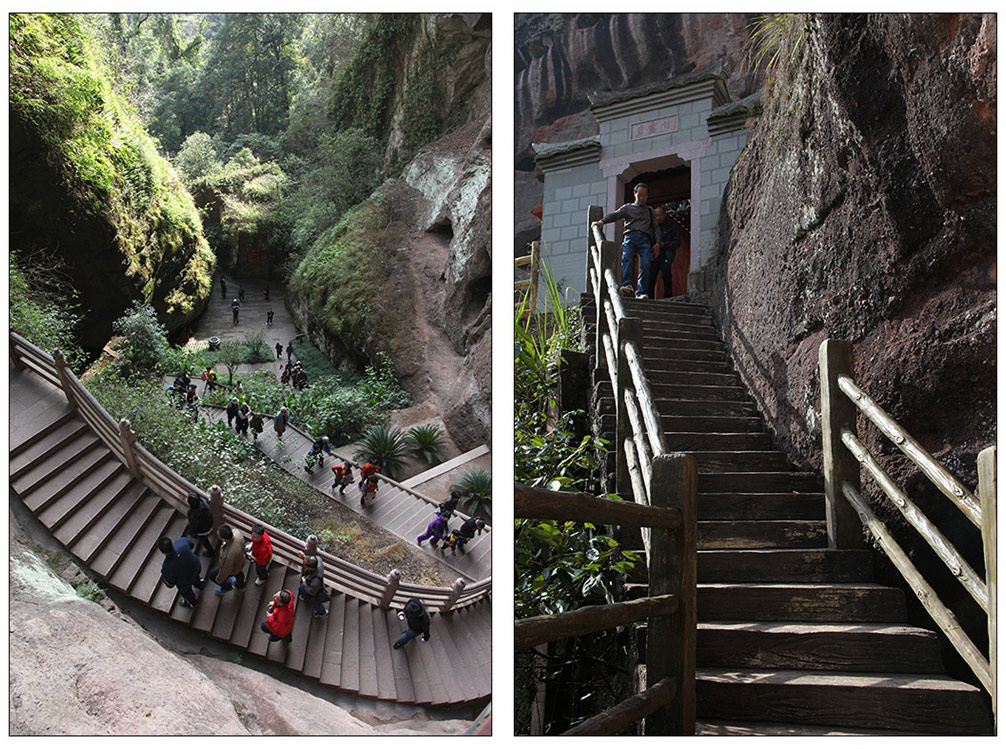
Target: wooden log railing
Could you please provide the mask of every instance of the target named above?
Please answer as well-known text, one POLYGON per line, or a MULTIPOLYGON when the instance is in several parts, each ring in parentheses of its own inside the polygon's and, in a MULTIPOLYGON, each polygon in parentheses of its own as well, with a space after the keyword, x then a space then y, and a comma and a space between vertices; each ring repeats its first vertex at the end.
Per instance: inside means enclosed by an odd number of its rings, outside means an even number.
POLYGON ((928 612, 992 698, 993 711, 996 703, 996 446, 983 449, 978 458, 979 483, 977 497, 937 461, 888 414, 855 383, 852 343, 828 338, 821 344, 819 355, 821 386, 823 451, 829 547, 846 548, 863 545, 862 526, 866 526, 928 612), (981 533, 985 565, 984 581, 945 536, 896 483, 859 439, 856 430, 857 413, 862 413, 915 464, 981 533), (860 467, 870 476, 988 617, 989 651, 987 659, 963 630, 954 614, 944 603, 862 496, 860 485, 860 467))
MULTIPOLYGON (((114 455, 148 486, 183 514, 188 511, 187 496, 191 491, 205 497, 220 493, 215 485, 207 492, 182 477, 155 457, 137 442, 129 426, 113 419, 66 365, 58 351, 51 356, 11 330, 10 335, 10 354, 15 366, 38 375, 48 383, 62 390, 71 405, 114 455)), ((491 577, 468 586, 460 577, 450 588, 412 584, 367 570, 324 551, 318 551, 325 565, 325 580, 329 587, 385 608, 402 608, 409 598, 419 597, 430 612, 448 613, 451 609, 465 607, 491 595, 491 577)), ((305 542, 275 528, 270 533, 275 559, 290 567, 299 567, 305 542)), ((258 520, 239 509, 223 502, 222 520, 246 533, 258 520)))
POLYGON ((533 241, 530 246, 530 254, 515 258, 514 263, 515 267, 529 266, 530 278, 514 282, 514 293, 524 291, 526 295, 523 301, 515 301, 515 311, 523 306, 523 312, 525 316, 530 316, 537 308, 537 294, 539 282, 540 262, 540 241, 533 241))
POLYGON ((684 455, 658 455, 651 463, 653 493, 648 503, 636 503, 515 485, 515 517, 614 524, 651 529, 648 547, 649 594, 646 598, 603 605, 585 606, 577 610, 515 621, 515 648, 519 650, 568 637, 577 636, 647 620, 646 645, 646 685, 642 692, 570 729, 566 735, 614 734, 643 719, 646 735, 692 735, 695 727, 696 565, 696 474, 694 458, 684 455))

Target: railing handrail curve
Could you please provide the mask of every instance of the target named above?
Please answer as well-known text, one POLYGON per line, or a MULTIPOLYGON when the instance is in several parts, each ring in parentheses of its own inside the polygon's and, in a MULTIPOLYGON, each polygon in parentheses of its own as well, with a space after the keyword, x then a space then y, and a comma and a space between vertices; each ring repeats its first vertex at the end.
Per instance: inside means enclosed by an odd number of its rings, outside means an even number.
MULTIPOLYGON (((187 480, 154 456, 138 442, 133 445, 141 472, 141 480, 183 514, 189 509, 185 498, 190 491, 205 497, 210 495, 187 480)), ((386 579, 377 574, 319 549, 318 553, 326 564, 325 579, 333 588, 380 606, 386 587, 386 579)), ((120 461, 125 462, 118 436, 118 424, 70 370, 64 372, 71 385, 70 401, 76 405, 81 417, 120 461)), ((47 371, 46 381, 63 389, 54 358, 14 331, 10 331, 11 355, 20 360, 27 354, 33 372, 47 371)), ((271 535, 275 555, 290 566, 300 566, 299 551, 304 548, 304 541, 275 528, 271 535)), ((490 577, 466 587, 451 608, 457 608, 487 597, 492 583, 490 577), (478 589, 474 597, 464 595, 472 589, 478 589)), ((225 519, 240 528, 249 528, 257 519, 225 502, 223 506, 225 519)), ((448 601, 455 592, 453 588, 431 588, 425 592, 431 597, 448 601)), ((408 597, 402 591, 415 591, 416 587, 402 582, 391 603, 404 604, 408 597)), ((400 487, 405 491, 423 497, 406 487, 400 487)))

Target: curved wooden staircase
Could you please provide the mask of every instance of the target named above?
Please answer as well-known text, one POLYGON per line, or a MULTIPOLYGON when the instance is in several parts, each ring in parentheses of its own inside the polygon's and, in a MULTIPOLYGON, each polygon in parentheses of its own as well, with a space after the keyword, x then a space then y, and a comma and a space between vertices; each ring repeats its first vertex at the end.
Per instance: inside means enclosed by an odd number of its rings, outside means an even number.
MULTIPOLYGON (((707 309, 693 303, 624 299, 625 315, 643 320, 643 360, 668 451, 689 453, 698 462, 698 559, 696 685, 697 732, 763 734, 864 733, 989 734, 993 719, 981 689, 945 675, 936 633, 908 624, 903 591, 875 583, 870 551, 827 549, 823 484, 820 476, 795 469, 772 443, 755 406, 732 367, 707 309)), ((614 396, 606 369, 594 371, 593 413, 597 430, 615 445, 614 396)), ((593 347, 594 299, 584 295, 583 306, 587 342, 593 347)), ((628 586, 630 594, 645 591, 645 570, 628 586)), ((638 531, 622 538, 628 548, 643 549, 638 531)), ((609 454, 609 472, 614 472, 614 456, 609 454)))
MULTIPOLYGON (((74 409, 50 368, 52 359, 12 338, 23 368, 10 367, 10 479, 13 492, 83 566, 97 574, 106 585, 205 634, 338 689, 370 698, 423 705, 459 704, 487 698, 491 692, 491 603, 487 585, 466 598, 441 589, 397 586, 393 596, 373 587, 371 578, 383 583, 383 578, 360 569, 344 578, 338 568, 325 576, 330 585, 337 575, 328 617, 312 619, 310 606, 299 604, 291 643, 272 642, 258 628, 272 594, 282 586, 297 591, 300 573, 294 562, 300 542, 270 528, 276 552, 267 583, 217 597, 211 584, 201 593, 195 610, 179 606, 176 589, 160 585, 160 568, 163 558, 154 545, 159 536, 180 537, 187 522, 178 497, 170 497, 155 483, 139 478, 93 427, 92 412, 81 403, 74 409), (432 618, 430 642, 416 641, 400 651, 391 647, 405 626, 396 617, 404 598, 426 589, 432 618)), ((246 532, 255 520, 226 505, 225 520, 246 532)), ((326 556, 327 565, 338 565, 340 561, 326 556)))

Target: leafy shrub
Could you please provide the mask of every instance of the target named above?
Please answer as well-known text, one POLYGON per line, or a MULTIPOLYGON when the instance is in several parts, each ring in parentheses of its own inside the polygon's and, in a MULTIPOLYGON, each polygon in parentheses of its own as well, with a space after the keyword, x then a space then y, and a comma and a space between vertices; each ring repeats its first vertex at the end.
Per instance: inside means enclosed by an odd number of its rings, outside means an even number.
POLYGON ((405 434, 401 429, 378 425, 374 425, 365 431, 359 441, 360 447, 353 456, 358 460, 371 461, 375 459, 379 460, 381 465, 381 473, 394 478, 405 465, 409 450, 405 434))
POLYGON ((131 365, 142 370, 150 370, 160 361, 169 348, 165 327, 158 321, 156 312, 149 303, 135 301, 125 314, 113 323, 113 332, 126 338, 126 348, 122 353, 131 365))
POLYGON ((339 375, 341 371, 334 366, 324 353, 303 336, 298 336, 291 341, 292 348, 297 359, 301 364, 311 379, 322 377, 339 375))
POLYGON ((247 349, 244 360, 251 363, 270 362, 274 360, 273 353, 273 349, 264 342, 264 332, 260 329, 250 331, 246 334, 244 342, 247 349))
POLYGON ((205 133, 197 131, 188 136, 175 158, 175 162, 184 175, 187 182, 212 174, 220 170, 223 166, 219 159, 211 137, 205 133))
POLYGON ((446 442, 443 438, 444 433, 440 426, 433 424, 428 424, 410 428, 406 436, 410 448, 414 455, 429 464, 442 459, 443 451, 446 447, 446 442))
POLYGON ((491 506, 492 482, 490 473, 483 469, 477 469, 464 473, 452 487, 462 494, 461 504, 470 515, 480 515, 486 518, 491 518, 491 506))
POLYGON ((393 410, 409 406, 411 401, 409 394, 401 388, 397 378, 397 374, 390 358, 385 352, 378 352, 378 364, 366 366, 362 387, 363 391, 375 407, 383 404, 387 410, 393 410))
POLYGON ((78 323, 76 296, 72 286, 65 284, 55 287, 53 283, 57 269, 49 262, 39 262, 35 255, 27 261, 23 269, 19 263, 20 253, 12 251, 9 256, 9 274, 10 328, 49 353, 59 349, 72 369, 79 372, 86 362, 86 356, 77 344, 74 330, 78 323))

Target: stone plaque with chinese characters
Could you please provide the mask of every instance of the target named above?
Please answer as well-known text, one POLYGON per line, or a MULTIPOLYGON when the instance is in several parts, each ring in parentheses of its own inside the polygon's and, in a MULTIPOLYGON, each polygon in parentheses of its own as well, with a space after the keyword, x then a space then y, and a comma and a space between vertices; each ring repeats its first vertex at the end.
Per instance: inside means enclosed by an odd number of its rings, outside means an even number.
POLYGON ((633 140, 655 136, 678 131, 678 115, 671 115, 669 116, 644 122, 632 124, 630 128, 630 140, 633 140))

